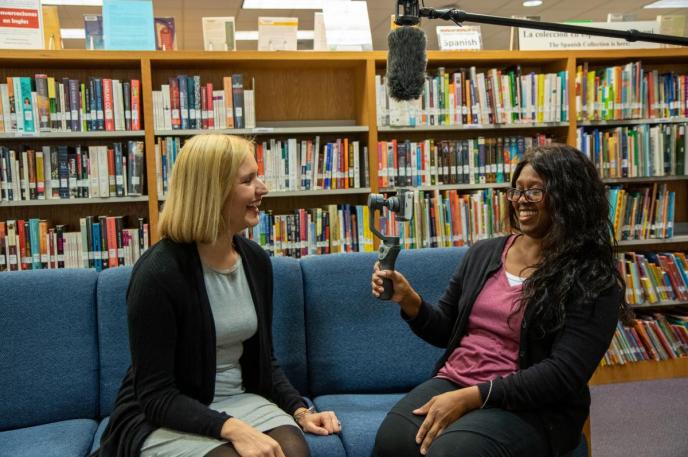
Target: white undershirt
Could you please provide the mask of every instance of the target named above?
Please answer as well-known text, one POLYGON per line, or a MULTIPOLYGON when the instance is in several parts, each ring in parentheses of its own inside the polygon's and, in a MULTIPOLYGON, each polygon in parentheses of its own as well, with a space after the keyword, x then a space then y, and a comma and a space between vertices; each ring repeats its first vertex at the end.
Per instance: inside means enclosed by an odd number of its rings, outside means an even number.
POLYGON ((513 287, 517 286, 522 285, 526 278, 520 277, 521 276, 514 275, 505 270, 506 276, 508 280, 510 286, 513 287))

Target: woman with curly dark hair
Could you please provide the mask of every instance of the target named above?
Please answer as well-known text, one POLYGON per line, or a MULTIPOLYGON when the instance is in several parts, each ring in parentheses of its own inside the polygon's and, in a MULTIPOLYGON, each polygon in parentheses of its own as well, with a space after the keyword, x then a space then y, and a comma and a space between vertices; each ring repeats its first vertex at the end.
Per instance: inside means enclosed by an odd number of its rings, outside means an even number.
POLYGON ((577 446, 591 404, 587 384, 611 341, 620 311, 625 311, 624 282, 615 265, 609 211, 605 190, 593 164, 577 149, 559 144, 534 148, 516 168, 507 197, 511 204, 509 210, 514 235, 477 242, 467 253, 435 307, 422 299, 400 272, 374 270, 371 290, 377 297, 382 291, 382 278, 392 279, 394 290, 392 300, 400 304, 402 315, 415 333, 429 343, 447 349, 436 365, 434 376, 410 392, 390 411, 378 431, 374 454, 379 457, 432 456, 482 456, 538 457, 566 455, 577 446))

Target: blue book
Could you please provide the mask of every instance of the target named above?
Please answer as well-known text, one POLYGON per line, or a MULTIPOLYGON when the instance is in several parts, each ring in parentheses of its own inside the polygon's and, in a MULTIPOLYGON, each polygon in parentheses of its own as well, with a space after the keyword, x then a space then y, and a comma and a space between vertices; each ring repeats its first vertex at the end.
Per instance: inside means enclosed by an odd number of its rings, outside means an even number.
POLYGON ((30 242, 32 265, 32 269, 41 269, 42 267, 41 263, 40 248, 39 220, 39 219, 33 218, 28 220, 29 226, 30 242))
POLYGON ((104 111, 103 98, 102 83, 102 79, 98 78, 94 78, 93 82, 94 88, 94 93, 96 113, 96 121, 95 125, 97 130, 105 130, 104 121, 104 111))
POLYGON ((69 160, 68 147, 65 145, 59 145, 57 148, 58 170, 59 190, 59 197, 62 199, 69 199, 69 160))
POLYGON ((102 269, 102 257, 101 248, 102 250, 101 241, 101 230, 100 223, 92 223, 91 237, 92 239, 92 248, 94 255, 94 267, 99 273, 102 269))
POLYGON ((30 77, 20 77, 21 95, 21 102, 24 132, 35 132, 36 130, 35 121, 33 113, 32 88, 32 81, 30 77))

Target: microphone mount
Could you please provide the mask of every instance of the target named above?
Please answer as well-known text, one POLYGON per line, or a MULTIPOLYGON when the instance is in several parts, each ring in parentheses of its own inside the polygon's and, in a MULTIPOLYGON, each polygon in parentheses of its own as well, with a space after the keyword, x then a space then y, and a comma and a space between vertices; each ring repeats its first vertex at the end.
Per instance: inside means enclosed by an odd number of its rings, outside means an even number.
MULTIPOLYGON (((468 13, 462 10, 450 9, 418 8, 418 1, 408 0, 402 3, 414 3, 418 12, 417 24, 422 16, 431 19, 441 19, 451 21, 460 26, 465 22, 503 26, 527 28, 559 32, 600 36, 622 39, 630 42, 641 41, 684 46, 688 46, 688 38, 677 36, 641 32, 635 29, 624 30, 615 30, 584 26, 537 21, 479 14, 468 13)), ((411 14, 413 7, 404 8, 405 14, 411 14)), ((397 12, 400 6, 398 1, 397 12)))

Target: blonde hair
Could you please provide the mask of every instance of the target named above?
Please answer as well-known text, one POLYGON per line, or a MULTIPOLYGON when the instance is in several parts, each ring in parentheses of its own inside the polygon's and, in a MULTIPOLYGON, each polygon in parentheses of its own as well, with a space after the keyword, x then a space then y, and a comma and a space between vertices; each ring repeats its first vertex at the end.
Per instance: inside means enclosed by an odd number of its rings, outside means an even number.
POLYGON ((159 221, 159 234, 161 238, 168 238, 178 242, 191 242, 214 243, 218 238, 219 234, 228 229, 221 213, 224 203, 231 194, 238 170, 246 158, 253 153, 253 143, 243 138, 229 135, 211 134, 202 134, 190 138, 183 146, 175 162, 171 176, 169 191, 159 221))

